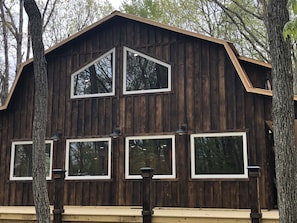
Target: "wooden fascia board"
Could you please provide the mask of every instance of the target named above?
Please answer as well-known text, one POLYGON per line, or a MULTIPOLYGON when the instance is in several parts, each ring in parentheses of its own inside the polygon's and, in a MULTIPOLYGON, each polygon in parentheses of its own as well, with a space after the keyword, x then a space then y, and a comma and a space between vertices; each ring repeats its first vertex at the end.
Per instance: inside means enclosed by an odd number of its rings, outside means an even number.
MULTIPOLYGON (((72 35, 66 39, 51 47, 45 51, 45 55, 51 52, 92 29, 104 23, 112 18, 117 16, 122 17, 128 19, 157 27, 189 36, 190 36, 204 40, 223 45, 233 64, 247 92, 255 93, 258 94, 262 94, 271 96, 273 94, 266 90, 254 88, 247 75, 238 60, 239 58, 253 63, 258 64, 263 66, 263 64, 258 61, 250 59, 248 60, 244 57, 239 57, 237 52, 232 43, 227 41, 204 35, 185 30, 175 27, 163 24, 144 18, 128 14, 123 13, 119 11, 114 11, 114 12, 95 23, 80 31, 72 35)), ((34 61, 32 58, 22 64, 17 74, 7 98, 2 106, 0 106, 0 110, 4 110, 7 108, 11 98, 24 67, 34 61)), ((295 96, 293 100, 297 100, 297 96, 295 96)))
POLYGON ((9 104, 16 87, 22 73, 24 67, 29 64, 34 60, 32 59, 29 60, 25 62, 20 65, 17 73, 14 80, 8 95, 7 96, 7 97, 3 105, 0 106, 0 111, 3 110, 7 109, 7 108, 9 104))
MULTIPOLYGON (((165 29, 171 31, 179 33, 212 42, 220 44, 224 44, 226 41, 218 39, 213 37, 207 36, 201 34, 195 33, 178 28, 163 24, 144 18, 120 12, 121 11, 114 11, 114 12, 95 23, 76 33, 58 43, 51 47, 46 50, 45 49, 45 54, 47 54, 51 52, 83 34, 96 27, 104 23, 112 18, 117 16, 136 21, 146 24, 165 29)), ((3 105, 0 106, 0 110, 4 110, 7 109, 14 91, 24 67, 32 62, 33 62, 33 58, 31 58, 20 65, 19 69, 16 75, 15 79, 8 95, 3 105)))
POLYGON ((247 92, 251 92, 249 91, 253 88, 252 84, 244 70, 240 64, 237 57, 232 48, 228 42, 225 42, 224 45, 226 51, 230 58, 233 65, 239 76, 239 77, 247 92))
POLYGON ((142 23, 160 28, 171 31, 189 36, 190 36, 208 41, 224 45, 223 44, 229 41, 219 39, 209 36, 204 35, 197 33, 196 33, 179 28, 164 24, 151 20, 133 15, 120 12, 121 11, 114 11, 114 12, 95 23, 72 35, 66 39, 56 44, 45 51, 45 53, 48 53, 56 49, 65 44, 78 37, 92 29, 106 22, 112 18, 117 16, 120 17, 128 19, 142 23))
POLYGON ((142 23, 157 27, 167 30, 182 34, 187 35, 185 36, 190 36, 204 40, 211 42, 217 43, 219 44, 223 44, 228 41, 205 35, 182 29, 180 28, 164 24, 145 18, 139 17, 134 15, 118 12, 120 11, 115 11, 116 15, 142 23))
POLYGON ((254 64, 265 67, 271 69, 272 67, 272 65, 268 63, 261 61, 250 58, 248 58, 244 56, 239 56, 238 59, 244 61, 254 64))

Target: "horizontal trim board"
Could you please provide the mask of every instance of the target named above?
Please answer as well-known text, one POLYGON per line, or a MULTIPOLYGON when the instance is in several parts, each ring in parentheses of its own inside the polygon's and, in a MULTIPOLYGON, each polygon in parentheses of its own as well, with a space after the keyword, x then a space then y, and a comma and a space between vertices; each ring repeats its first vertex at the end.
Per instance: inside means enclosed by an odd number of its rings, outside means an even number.
MULTIPOLYGON (((215 222, 235 222, 250 223, 250 210, 246 209, 211 209, 189 208, 178 208, 154 207, 153 222, 161 223, 174 222, 187 222, 185 223, 194 222, 210 223, 215 222)), ((64 222, 137 222, 142 223, 142 214, 141 216, 142 207, 138 206, 64 206, 65 211, 62 218, 64 222)), ((35 210, 33 206, 0 206, 0 222, 34 222, 36 218, 35 215, 35 210)), ((262 210, 263 217, 261 222, 268 223, 274 223, 278 222, 279 214, 277 210, 266 211, 268 210, 262 210)), ((51 206, 51 214, 53 208, 51 206)), ((54 219, 52 215, 50 219, 54 219)))

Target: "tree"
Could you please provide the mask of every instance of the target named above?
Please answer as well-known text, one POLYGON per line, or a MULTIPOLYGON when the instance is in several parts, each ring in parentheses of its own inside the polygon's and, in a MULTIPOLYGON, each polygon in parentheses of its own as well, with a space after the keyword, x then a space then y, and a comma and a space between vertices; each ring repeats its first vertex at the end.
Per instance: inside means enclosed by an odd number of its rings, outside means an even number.
POLYGON ((10 60, 11 54, 10 52, 12 47, 10 39, 15 39, 15 45, 16 53, 15 57, 16 59, 15 63, 17 68, 21 62, 22 53, 21 50, 22 46, 23 20, 23 0, 19 0, 19 15, 17 24, 15 18, 10 7, 6 4, 5 4, 4 0, 0 0, 0 14, 2 33, 3 48, 4 56, 3 61, 4 59, 4 70, 0 70, 0 87, 1 85, 0 92, 0 105, 3 103, 8 93, 9 88, 10 72, 10 60))
MULTIPOLYGON (((5 69, 0 72, 0 86, 3 86, 0 92, 0 105, 4 102, 9 90, 9 85, 18 70, 19 65, 23 62, 24 59, 29 59, 30 53, 30 48, 31 44, 30 35, 28 35, 28 30, 23 30, 24 24, 24 19, 23 10, 24 0, 16 0, 8 1, 0 0, 0 14, 2 33, 0 37, 4 43, 3 49, 4 57, 2 58, 0 57, 0 63, 5 64, 5 69), (27 37, 26 45, 24 43, 25 37, 27 37), (22 47, 27 45, 26 50, 22 47), (2 63, 1 59, 5 60, 2 63)), ((52 11, 56 8, 52 7, 45 7, 43 15, 47 10, 52 11)), ((47 6, 50 1, 51 0, 47 0, 47 6)), ((49 19, 49 16, 44 19, 49 19)), ((53 1, 56 2, 57 0, 53 1)))
MULTIPOLYGON (((31 49, 31 39, 28 26, 26 26, 26 19, 24 19, 23 10, 23 4, 24 0, 0 0, 0 85, 0 106, 4 101, 8 93, 10 84, 13 80, 19 66, 23 61, 28 59, 32 56, 31 49)), ((43 34, 45 46, 46 48, 50 47, 85 27, 93 23, 109 13, 113 10, 112 6, 108 0, 87 0, 83 1, 69 0, 62 1, 54 0, 36 0, 36 3, 40 9, 43 25, 43 34)))
POLYGON ((30 32, 32 40, 33 57, 34 61, 33 63, 34 67, 34 81, 35 85, 34 94, 34 107, 33 130, 32 134, 33 142, 32 176, 33 195, 37 219, 37 222, 41 222, 50 223, 50 210, 46 177, 45 158, 44 154, 45 148, 45 139, 47 119, 47 111, 48 89, 47 72, 46 61, 44 53, 44 47, 42 37, 42 18, 39 10, 34 0, 24 0, 24 6, 29 18, 30 28, 30 32))
POLYGON ((122 10, 128 13, 147 18, 167 24, 218 38, 225 39, 233 42, 241 54, 268 62, 270 61, 266 31, 263 18, 263 9, 257 0, 172 0, 162 0, 158 1, 150 0, 125 0, 122 5, 122 10))
MULTIPOLYGON (((55 10, 51 13, 47 23, 44 27, 44 35, 46 47, 50 47, 71 35, 81 30, 87 26, 97 21, 103 17, 107 15, 113 10, 112 6, 110 2, 106 0, 87 0, 83 1, 71 0, 66 0, 64 1, 58 1, 56 8, 59 8, 59 10, 55 10)), ((40 8, 45 8, 44 4, 40 4, 40 8)), ((46 13, 45 15, 50 14, 46 13)))
MULTIPOLYGON (((289 14, 287 8, 287 0, 269 0, 267 6, 267 14, 266 19, 272 64, 273 84, 272 113, 274 132, 275 153, 276 173, 278 197, 278 204, 280 216, 280 223, 297 223, 297 214, 296 210, 297 204, 297 170, 297 153, 295 143, 294 117, 293 84, 293 75, 291 55, 291 43, 289 38, 284 39, 283 32, 284 25, 289 21, 289 14)), ((267 2, 263 1, 264 5, 267 2)))
MULTIPOLYGON (((268 48, 268 44, 267 33, 266 28, 264 22, 264 13, 263 8, 259 1, 251 0, 234 0, 224 1, 214 0, 210 0, 220 7, 223 12, 222 15, 223 26, 225 31, 225 36, 220 35, 219 38, 223 38, 233 42, 240 51, 241 54, 264 61, 269 62, 270 60, 270 54, 268 48)), ((219 26, 217 30, 222 30, 219 26)))
MULTIPOLYGON (((7 33, 7 29, 5 25, 2 25, 3 44, 4 56, 4 70, 0 70, 0 105, 2 104, 6 97, 8 93, 8 89, 9 69, 8 50, 8 44, 7 33)), ((3 0, 0 0, 0 11, 1 19, 2 23, 6 24, 6 20, 4 14, 4 7, 3 0)))

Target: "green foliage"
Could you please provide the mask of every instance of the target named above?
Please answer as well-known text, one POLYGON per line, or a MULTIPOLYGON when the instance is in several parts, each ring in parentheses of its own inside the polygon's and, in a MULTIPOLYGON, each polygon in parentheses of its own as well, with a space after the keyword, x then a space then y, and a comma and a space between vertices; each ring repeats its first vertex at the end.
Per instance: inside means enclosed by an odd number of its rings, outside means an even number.
POLYGON ((263 19, 263 6, 257 2, 259 1, 249 0, 227 0, 223 1, 215 0, 162 0, 158 1, 154 0, 125 0, 122 6, 122 11, 170 25, 176 26, 180 28, 207 35, 222 39, 228 40, 234 43, 240 54, 262 60, 269 61, 268 43, 266 34, 266 30, 263 19))
POLYGON ((289 10, 291 11, 292 15, 292 20, 286 23, 285 27, 284 25, 283 34, 285 39, 289 37, 296 40, 297 38, 297 16, 296 18, 297 12, 297 1, 295 0, 288 0, 288 5, 287 5, 289 10))
POLYGON ((179 0, 158 0, 160 1, 152 0, 124 0, 124 1, 121 6, 121 10, 127 13, 150 19, 161 22, 167 24, 172 24, 172 20, 176 17, 176 11, 178 4, 179 0))
POLYGON ((288 0, 288 8, 291 8, 294 14, 296 15, 297 13, 297 1, 295 0, 288 0))

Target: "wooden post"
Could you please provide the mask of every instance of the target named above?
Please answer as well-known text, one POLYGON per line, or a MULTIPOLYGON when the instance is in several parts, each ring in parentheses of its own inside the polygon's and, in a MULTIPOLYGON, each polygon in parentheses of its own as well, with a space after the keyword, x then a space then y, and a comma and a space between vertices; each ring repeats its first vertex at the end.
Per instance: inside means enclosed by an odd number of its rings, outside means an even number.
POLYGON ((251 214, 250 212, 251 223, 261 223, 262 216, 259 197, 259 183, 260 171, 260 167, 258 166, 248 166, 249 182, 249 198, 250 202, 251 214))
POLYGON ((152 198, 151 193, 152 185, 153 168, 148 167, 140 168, 143 179, 143 208, 142 213, 143 219, 143 223, 152 223, 152 218, 153 212, 152 208, 153 208, 152 202, 152 198))
POLYGON ((54 218, 53 223, 61 223, 62 221, 62 215, 64 212, 64 185, 65 173, 66 171, 62 169, 53 169, 53 175, 55 191, 54 192, 54 211, 53 209, 54 218))

